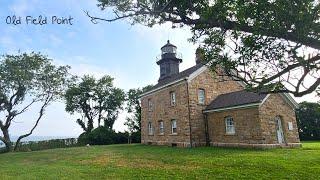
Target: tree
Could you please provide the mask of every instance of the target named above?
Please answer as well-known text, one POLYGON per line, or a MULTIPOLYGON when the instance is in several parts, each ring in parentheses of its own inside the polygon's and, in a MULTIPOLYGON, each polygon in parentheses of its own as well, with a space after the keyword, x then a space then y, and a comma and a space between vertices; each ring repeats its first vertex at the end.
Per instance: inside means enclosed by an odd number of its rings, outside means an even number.
POLYGON ((193 33, 192 42, 199 42, 201 47, 204 51, 204 63, 208 64, 213 71, 222 68, 227 76, 232 77, 232 80, 242 81, 246 84, 248 89, 272 93, 284 92, 291 93, 298 97, 315 91, 320 83, 319 73, 320 63, 320 4, 318 0, 257 0, 253 1, 239 0, 202 0, 192 1, 170 0, 139 0, 135 1, 119 0, 98 0, 98 5, 102 10, 111 9, 115 17, 107 18, 95 17, 86 12, 94 24, 100 21, 112 22, 122 19, 129 19, 132 24, 138 23, 152 27, 156 24, 171 22, 173 27, 189 26, 193 33))
POLYGON ((141 130, 141 104, 139 98, 139 96, 145 92, 146 92, 152 88, 152 85, 148 85, 148 86, 141 88, 134 89, 130 89, 127 94, 127 104, 126 109, 129 114, 131 114, 131 116, 126 118, 126 120, 125 125, 128 126, 130 134, 131 133, 136 132, 140 132, 141 130))
POLYGON ((81 82, 80 82, 69 87, 65 95, 66 105, 66 111, 72 114, 79 113, 82 117, 76 120, 77 122, 86 133, 91 132, 94 127, 94 121, 97 120, 99 128, 102 120, 104 122, 104 126, 110 129, 112 129, 114 123, 118 116, 119 112, 122 108, 122 105, 125 98, 125 93, 120 89, 113 86, 113 78, 107 75, 97 80, 93 77, 87 75, 82 78, 81 82))
POLYGON ((68 74, 69 66, 54 66, 49 58, 38 53, 22 54, 14 55, 4 55, 0 61, 0 128, 3 134, 0 139, 5 145, 7 151, 17 150, 21 140, 26 137, 30 136, 38 125, 45 113, 46 108, 54 101, 60 98, 68 84, 73 78, 68 74), (35 122, 30 131, 23 135, 19 136, 14 146, 10 137, 9 130, 16 117, 22 114, 36 104, 41 105, 35 122))
POLYGON ((315 103, 304 102, 299 104, 299 107, 296 112, 300 138, 303 140, 311 140, 315 139, 319 140, 320 138, 320 105, 316 103, 315 103))

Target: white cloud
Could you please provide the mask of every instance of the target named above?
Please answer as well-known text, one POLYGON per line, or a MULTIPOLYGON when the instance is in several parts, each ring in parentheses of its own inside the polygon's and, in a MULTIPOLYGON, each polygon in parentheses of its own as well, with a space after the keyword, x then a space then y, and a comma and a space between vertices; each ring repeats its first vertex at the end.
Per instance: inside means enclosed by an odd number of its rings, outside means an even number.
POLYGON ((13 46, 14 46, 14 42, 12 38, 8 36, 4 36, 0 38, 0 44, 4 47, 9 49, 10 48, 13 46))
POLYGON ((56 47, 62 44, 63 42, 63 40, 56 36, 57 35, 51 34, 48 36, 51 46, 52 45, 56 47))
POLYGON ((317 95, 314 91, 313 93, 305 95, 302 97, 294 97, 295 100, 299 103, 304 101, 311 102, 319 102, 320 100, 319 96, 317 96, 317 95))
POLYGON ((9 8, 12 13, 13 13, 17 16, 24 16, 28 14, 26 13, 30 13, 34 10, 35 4, 39 1, 35 0, 17 0, 19 1, 15 1, 9 8))

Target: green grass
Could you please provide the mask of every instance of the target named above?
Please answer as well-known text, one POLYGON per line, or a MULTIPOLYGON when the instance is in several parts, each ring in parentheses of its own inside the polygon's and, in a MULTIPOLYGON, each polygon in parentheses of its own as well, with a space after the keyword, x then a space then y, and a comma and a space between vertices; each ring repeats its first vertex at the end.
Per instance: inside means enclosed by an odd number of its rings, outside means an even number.
POLYGON ((212 179, 216 178, 251 179, 320 179, 320 142, 304 142, 302 148, 296 149, 249 150, 247 149, 230 149, 207 147, 187 149, 153 146, 137 145, 121 145, 99 146, 86 147, 63 149, 56 149, 41 151, 17 153, 0 154, 0 179, 129 179, 183 179, 187 178, 196 179, 212 179))

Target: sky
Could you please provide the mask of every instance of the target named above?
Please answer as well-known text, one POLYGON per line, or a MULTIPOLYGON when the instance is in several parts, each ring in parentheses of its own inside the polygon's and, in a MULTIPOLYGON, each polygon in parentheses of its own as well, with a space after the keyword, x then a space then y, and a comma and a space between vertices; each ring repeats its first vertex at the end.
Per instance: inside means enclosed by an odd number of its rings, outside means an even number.
MULTIPOLYGON (((81 76, 85 74, 93 75, 98 78, 104 75, 110 75, 115 78, 115 86, 127 90, 131 88, 136 88, 156 83, 159 76, 159 68, 156 62, 156 58, 160 53, 160 48, 165 44, 168 39, 177 46, 178 50, 183 55, 183 62, 180 66, 180 71, 195 65, 195 50, 198 46, 188 41, 192 34, 188 28, 174 29, 168 24, 157 26, 151 28, 140 25, 131 25, 128 21, 124 20, 110 23, 104 22, 93 24, 83 11, 89 11, 90 14, 102 17, 110 17, 111 13, 99 9, 95 0, 4 0, 0 0, 0 54, 15 54, 19 52, 40 52, 51 58, 56 65, 70 65, 72 74, 81 76), (47 17, 48 24, 41 25, 27 24, 25 20, 27 16, 31 16, 36 19, 40 16, 47 17), (72 18, 72 25, 68 24, 52 24, 51 20, 53 16, 60 18, 72 18), (21 16, 21 24, 13 25, 14 15, 18 20, 21 16)), ((65 113, 63 100, 60 102, 56 102, 47 108, 45 116, 41 121, 39 125, 33 133, 34 136, 53 136, 76 137, 82 133, 82 129, 75 121, 78 116, 65 113)), ((28 131, 33 124, 37 113, 37 107, 35 107, 17 119, 9 131, 15 135, 19 135, 28 131)), ((114 129, 118 131, 123 131, 127 128, 123 125, 127 114, 123 111, 114 125, 114 129)), ((295 100, 299 102, 304 100, 315 101, 314 95, 309 95, 295 100)))

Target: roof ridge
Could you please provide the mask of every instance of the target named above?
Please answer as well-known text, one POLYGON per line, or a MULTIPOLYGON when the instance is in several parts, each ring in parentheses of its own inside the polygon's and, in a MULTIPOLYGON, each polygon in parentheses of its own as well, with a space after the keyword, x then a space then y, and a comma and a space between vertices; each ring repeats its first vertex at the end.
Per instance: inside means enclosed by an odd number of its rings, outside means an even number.
POLYGON ((215 99, 214 98, 208 106, 207 106, 205 110, 212 110, 221 108, 234 107, 241 105, 252 104, 257 103, 261 103, 266 96, 267 98, 267 94, 261 94, 253 92, 248 91, 245 89, 241 90, 240 90, 218 95, 215 99))
POLYGON ((153 86, 153 88, 141 95, 141 97, 147 94, 149 94, 149 92, 151 92, 157 89, 164 87, 168 84, 175 82, 179 81, 177 80, 182 80, 189 76, 193 73, 197 71, 199 69, 205 66, 204 64, 197 64, 180 72, 176 74, 170 76, 170 77, 163 79, 159 81, 158 82, 158 83, 153 86))

